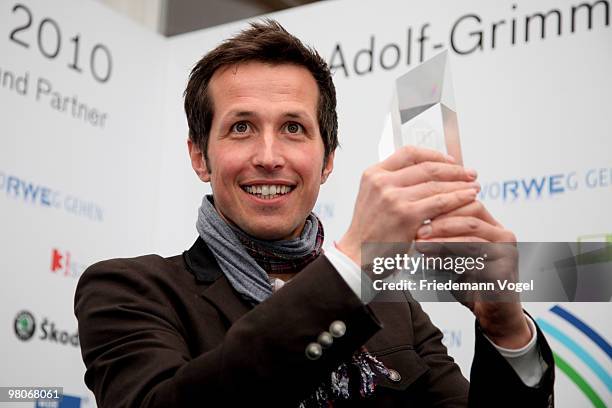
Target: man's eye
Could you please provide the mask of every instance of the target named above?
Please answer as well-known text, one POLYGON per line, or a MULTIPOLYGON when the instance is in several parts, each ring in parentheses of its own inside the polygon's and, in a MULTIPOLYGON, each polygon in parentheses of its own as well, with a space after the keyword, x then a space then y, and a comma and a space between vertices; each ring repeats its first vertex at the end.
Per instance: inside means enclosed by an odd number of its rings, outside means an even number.
POLYGON ((238 122, 232 126, 232 131, 236 133, 246 133, 249 129, 249 125, 245 122, 238 122))
POLYGON ((287 124, 286 124, 285 128, 288 133, 296 134, 298 133, 302 133, 303 131, 303 126, 297 123, 292 122, 287 124))

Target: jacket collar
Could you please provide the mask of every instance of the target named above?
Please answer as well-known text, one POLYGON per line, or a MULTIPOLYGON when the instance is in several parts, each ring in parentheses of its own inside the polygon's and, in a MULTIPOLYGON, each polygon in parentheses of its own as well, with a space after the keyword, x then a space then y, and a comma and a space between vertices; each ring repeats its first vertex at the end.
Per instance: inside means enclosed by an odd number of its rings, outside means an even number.
POLYGON ((183 252, 183 257, 187 267, 194 276, 198 282, 211 283, 215 281, 223 275, 223 274, 211 250, 199 236, 189 250, 183 252))
POLYGON ((190 249, 183 252, 183 257, 188 270, 193 274, 197 282, 204 284, 204 288, 201 293, 204 298, 221 312, 228 319, 231 324, 251 309, 251 307, 233 288, 223 273, 210 249, 202 239, 198 237, 190 249))

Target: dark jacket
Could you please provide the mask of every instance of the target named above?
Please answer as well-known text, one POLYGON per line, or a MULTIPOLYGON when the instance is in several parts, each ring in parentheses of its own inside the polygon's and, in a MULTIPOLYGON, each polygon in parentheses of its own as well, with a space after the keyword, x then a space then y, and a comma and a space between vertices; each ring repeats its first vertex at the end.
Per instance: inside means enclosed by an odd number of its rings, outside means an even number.
POLYGON ((551 405, 554 370, 552 354, 542 334, 538 333, 540 352, 549 366, 539 388, 526 387, 507 362, 476 328, 476 348, 469 385, 441 342, 442 335, 416 301, 406 293, 404 302, 362 304, 323 255, 318 258, 269 299, 253 308, 235 292, 221 271, 208 247, 199 238, 191 249, 178 256, 167 258, 154 255, 100 262, 88 268, 79 281, 75 299, 75 313, 78 319, 82 353, 86 367, 85 382, 94 393, 99 407, 218 407, 267 406, 294 407, 340 364, 363 345, 389 368, 399 371, 401 380, 383 378, 376 390, 376 398, 335 405, 363 407, 459 407, 470 406, 546 407, 551 405), (346 334, 338 339, 316 360, 306 359, 305 348, 336 319, 346 323, 346 334))

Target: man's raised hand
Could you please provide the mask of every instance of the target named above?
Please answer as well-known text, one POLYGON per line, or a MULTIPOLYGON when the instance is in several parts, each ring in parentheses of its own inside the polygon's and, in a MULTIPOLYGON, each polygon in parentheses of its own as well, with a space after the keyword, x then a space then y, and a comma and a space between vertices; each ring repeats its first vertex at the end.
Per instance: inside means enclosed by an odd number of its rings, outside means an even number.
POLYGON ((337 244, 338 249, 343 252, 359 265, 361 264, 361 245, 365 242, 396 242, 409 243, 414 240, 418 229, 428 220, 462 207, 474 201, 480 186, 476 181, 476 172, 456 164, 453 158, 436 151, 407 145, 397 151, 385 160, 370 167, 363 173, 350 227, 337 244))

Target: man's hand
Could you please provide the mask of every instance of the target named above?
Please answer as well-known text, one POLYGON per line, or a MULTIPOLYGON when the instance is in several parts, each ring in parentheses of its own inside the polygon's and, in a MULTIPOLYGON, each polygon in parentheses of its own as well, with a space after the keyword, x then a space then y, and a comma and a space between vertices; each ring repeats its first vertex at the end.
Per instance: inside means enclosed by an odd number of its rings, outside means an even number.
MULTIPOLYGON (((411 243, 416 239, 422 242, 516 242, 514 235, 502 227, 475 198, 480 187, 476 180, 476 172, 457 165, 453 158, 436 151, 407 145, 383 161, 367 169, 363 174, 350 227, 337 244, 337 248, 353 260, 356 264, 361 265, 361 247, 364 242, 411 243), (428 225, 423 225, 426 220, 432 220, 428 225)), ((466 304, 476 316, 484 332, 500 347, 518 348, 528 343, 531 333, 519 302, 495 302, 477 301, 466 304)), ((516 267, 498 267, 511 278, 516 276, 516 267)), ((512 255, 497 260, 498 264, 512 265, 512 255)))
MULTIPOLYGON (((416 238, 418 244, 432 242, 483 243, 483 247, 493 249, 494 254, 490 254, 485 272, 490 274, 489 279, 508 279, 515 282, 518 274, 517 265, 517 255, 514 246, 516 239, 513 233, 507 230, 493 218, 481 202, 474 201, 466 205, 435 218, 427 225, 421 226, 417 232, 416 238), (492 245, 486 243, 508 243, 513 245, 492 245)), ((499 346, 512 349, 520 348, 528 343, 532 335, 522 309, 518 295, 514 294, 517 299, 513 300, 506 298, 502 301, 490 302, 478 300, 464 304, 474 313, 480 325, 489 338, 499 346)))
POLYGON ((462 207, 474 201, 479 187, 476 178, 476 173, 456 164, 453 158, 432 150, 408 146, 397 151, 387 159, 367 169, 363 174, 351 224, 347 232, 337 244, 338 249, 347 255, 357 264, 361 266, 361 245, 365 242, 396 242, 409 243, 414 240, 417 230, 428 220, 462 207))

